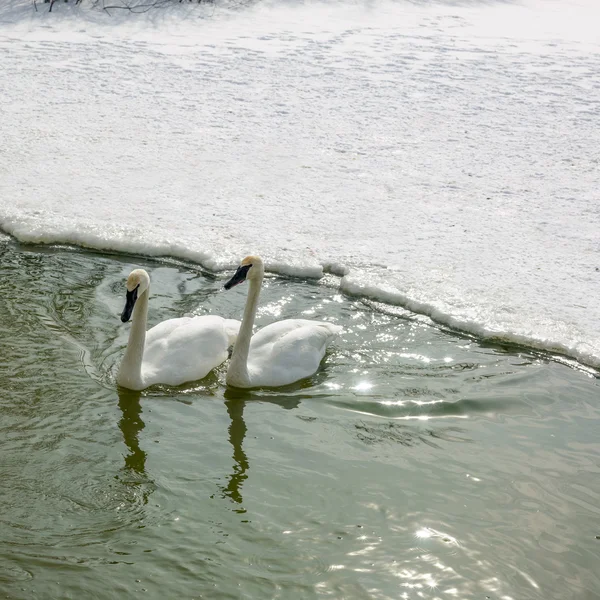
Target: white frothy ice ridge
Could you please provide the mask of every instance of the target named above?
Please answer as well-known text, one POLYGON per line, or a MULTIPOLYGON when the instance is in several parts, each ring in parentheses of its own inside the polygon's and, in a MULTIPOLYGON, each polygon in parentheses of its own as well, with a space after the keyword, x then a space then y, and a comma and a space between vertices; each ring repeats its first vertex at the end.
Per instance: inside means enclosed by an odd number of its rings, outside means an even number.
POLYGON ((343 278, 340 285, 341 290, 350 295, 365 297, 389 304, 401 306, 417 313, 429 316, 436 322, 489 341, 519 345, 547 352, 570 356, 583 363, 595 367, 600 367, 598 346, 586 340, 586 332, 577 329, 567 322, 550 319, 536 321, 535 327, 523 328, 523 316, 511 306, 496 305, 493 313, 476 299, 470 301, 464 297, 450 301, 445 298, 433 298, 416 290, 402 291, 405 287, 401 279, 372 274, 359 273, 349 275, 343 278))

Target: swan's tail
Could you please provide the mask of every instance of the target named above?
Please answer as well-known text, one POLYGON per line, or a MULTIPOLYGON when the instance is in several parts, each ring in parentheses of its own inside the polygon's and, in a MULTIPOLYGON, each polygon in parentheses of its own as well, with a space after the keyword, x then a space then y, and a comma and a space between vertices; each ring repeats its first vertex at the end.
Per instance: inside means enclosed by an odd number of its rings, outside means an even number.
POLYGON ((335 336, 340 335, 344 331, 342 326, 336 325, 332 323, 326 322, 322 322, 321 324, 327 328, 330 333, 332 337, 335 336))

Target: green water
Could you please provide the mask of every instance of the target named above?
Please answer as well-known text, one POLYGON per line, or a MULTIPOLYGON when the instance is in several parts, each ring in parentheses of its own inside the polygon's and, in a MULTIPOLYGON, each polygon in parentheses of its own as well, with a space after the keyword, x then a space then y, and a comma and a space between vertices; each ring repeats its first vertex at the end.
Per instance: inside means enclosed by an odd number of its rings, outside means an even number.
POLYGON ((600 599, 600 381, 596 375, 520 349, 486 345, 440 328, 410 313, 339 295, 332 280, 317 283, 267 278, 257 325, 292 316, 328 317, 346 328, 312 379, 281 390, 243 392, 226 389, 223 368, 203 381, 176 389, 153 389, 140 394, 117 390, 113 378, 130 329, 118 319, 124 303, 124 278, 133 267, 142 266, 151 273, 150 324, 187 313, 240 317, 247 287, 220 292, 225 276, 207 275, 188 265, 58 248, 26 247, 0 239, 0 501, 0 598, 65 598, 356 599, 513 598, 600 599))

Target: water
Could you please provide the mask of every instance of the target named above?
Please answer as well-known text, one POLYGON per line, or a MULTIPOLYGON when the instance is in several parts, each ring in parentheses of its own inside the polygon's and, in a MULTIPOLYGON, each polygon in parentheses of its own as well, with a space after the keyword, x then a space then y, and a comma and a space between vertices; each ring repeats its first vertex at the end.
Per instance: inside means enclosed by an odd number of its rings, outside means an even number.
POLYGON ((600 599, 598 522, 600 514, 599 380, 596 373, 514 347, 487 345, 436 326, 403 310, 339 295, 335 280, 316 282, 270 277, 266 280, 258 325, 289 316, 328 317, 346 328, 313 378, 281 390, 234 391, 225 387, 223 368, 202 381, 178 388, 133 393, 115 388, 114 375, 129 329, 118 320, 124 299, 124 278, 131 268, 141 265, 151 273, 150 322, 188 313, 216 312, 233 318, 241 314, 246 288, 220 292, 225 277, 203 272, 190 264, 87 252, 65 247, 24 246, 5 238, 0 241, 0 394, 1 434, 0 590, 6 598, 253 598, 504 598, 600 599))

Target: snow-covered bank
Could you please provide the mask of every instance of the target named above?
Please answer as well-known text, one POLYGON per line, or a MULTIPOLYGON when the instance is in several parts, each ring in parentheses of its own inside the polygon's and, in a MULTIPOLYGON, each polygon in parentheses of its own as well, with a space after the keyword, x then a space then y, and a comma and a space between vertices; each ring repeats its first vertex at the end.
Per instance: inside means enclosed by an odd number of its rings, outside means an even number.
POLYGON ((227 267, 249 252, 262 252, 273 271, 317 278, 323 270, 346 273, 341 288, 424 312, 444 323, 487 337, 498 337, 567 354, 600 367, 600 126, 600 44, 592 31, 593 4, 569 2, 510 4, 502 2, 405 4, 262 4, 244 12, 216 11, 210 19, 169 14, 119 19, 109 24, 72 12, 60 18, 0 13, 2 143, 0 147, 0 227, 23 241, 72 243, 102 249, 186 258, 215 270, 227 267))

